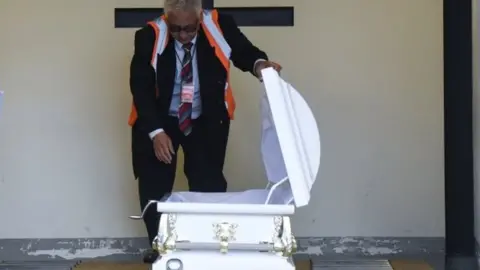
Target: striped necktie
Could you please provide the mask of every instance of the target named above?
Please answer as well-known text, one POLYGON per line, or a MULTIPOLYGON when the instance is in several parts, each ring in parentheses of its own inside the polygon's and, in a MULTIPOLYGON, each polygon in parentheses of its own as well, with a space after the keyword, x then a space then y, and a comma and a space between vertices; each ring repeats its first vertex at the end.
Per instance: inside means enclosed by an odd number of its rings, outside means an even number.
MULTIPOLYGON (((191 133, 192 127, 192 121, 191 117, 192 111, 192 103, 188 102, 182 102, 179 107, 178 114, 180 131, 187 135, 191 133)), ((181 79, 182 86, 185 84, 191 84, 193 80, 193 76, 191 58, 192 58, 191 54, 192 42, 187 44, 183 45, 183 50, 184 48, 185 55, 182 62, 181 79)))

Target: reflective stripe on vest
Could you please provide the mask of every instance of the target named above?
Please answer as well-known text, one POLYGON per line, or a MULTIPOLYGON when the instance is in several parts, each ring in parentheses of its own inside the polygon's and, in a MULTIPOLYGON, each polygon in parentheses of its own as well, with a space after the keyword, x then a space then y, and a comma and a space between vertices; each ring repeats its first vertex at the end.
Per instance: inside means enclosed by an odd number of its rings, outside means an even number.
MULTIPOLYGON (((212 11, 203 10, 203 19, 201 25, 210 44, 214 49, 217 57, 225 68, 227 73, 227 78, 225 86, 225 105, 230 119, 234 120, 234 113, 236 106, 232 90, 230 84, 230 62, 231 48, 224 37, 218 22, 218 14, 217 10, 210 10, 212 11)), ((151 64, 156 73, 158 55, 162 54, 168 43, 168 28, 163 15, 162 17, 148 23, 155 31, 155 42, 152 54, 151 64)), ((132 102, 131 112, 129 118, 128 125, 133 126, 138 117, 135 106, 132 102)), ((158 89, 156 89, 156 94, 158 97, 158 89)))

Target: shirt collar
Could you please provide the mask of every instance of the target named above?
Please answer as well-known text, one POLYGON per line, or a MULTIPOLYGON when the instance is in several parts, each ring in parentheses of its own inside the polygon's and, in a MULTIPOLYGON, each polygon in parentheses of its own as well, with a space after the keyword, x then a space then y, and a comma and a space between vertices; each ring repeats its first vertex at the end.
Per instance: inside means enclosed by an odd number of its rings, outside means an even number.
MULTIPOLYGON (((176 40, 175 39, 175 43, 178 48, 182 48, 183 46, 183 44, 176 40)), ((191 43, 194 45, 195 45, 197 40, 198 34, 192 39, 191 43)))

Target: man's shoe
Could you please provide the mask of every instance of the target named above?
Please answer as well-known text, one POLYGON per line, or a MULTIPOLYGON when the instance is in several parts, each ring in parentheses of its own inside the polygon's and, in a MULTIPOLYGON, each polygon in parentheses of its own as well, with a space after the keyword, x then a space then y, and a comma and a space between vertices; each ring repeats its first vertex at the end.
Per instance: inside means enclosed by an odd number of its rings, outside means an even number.
POLYGON ((144 253, 143 262, 148 264, 152 264, 156 261, 159 256, 159 254, 156 250, 150 249, 144 253))

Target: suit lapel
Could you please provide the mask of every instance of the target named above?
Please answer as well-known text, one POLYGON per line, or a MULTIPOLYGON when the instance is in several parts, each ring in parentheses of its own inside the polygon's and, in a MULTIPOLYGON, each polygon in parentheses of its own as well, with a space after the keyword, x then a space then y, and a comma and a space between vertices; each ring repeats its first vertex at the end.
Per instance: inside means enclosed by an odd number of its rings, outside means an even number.
POLYGON ((211 72, 208 70, 212 68, 212 63, 215 59, 214 49, 210 45, 202 28, 199 31, 197 39, 197 50, 196 54, 197 60, 197 65, 200 87, 200 92, 201 94, 208 90, 211 82, 209 81, 211 72))
POLYGON ((163 52, 158 59, 157 63, 157 67, 158 73, 157 71, 158 88, 160 89, 160 93, 164 93, 169 101, 172 95, 174 86, 176 70, 176 57, 174 43, 174 39, 171 37, 169 37, 169 42, 163 52))

